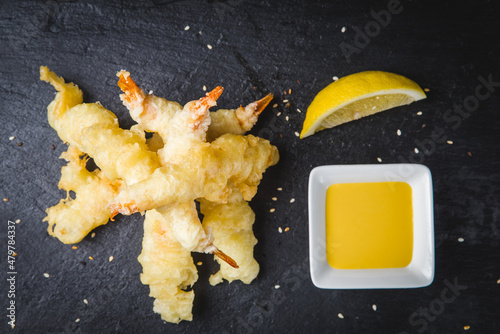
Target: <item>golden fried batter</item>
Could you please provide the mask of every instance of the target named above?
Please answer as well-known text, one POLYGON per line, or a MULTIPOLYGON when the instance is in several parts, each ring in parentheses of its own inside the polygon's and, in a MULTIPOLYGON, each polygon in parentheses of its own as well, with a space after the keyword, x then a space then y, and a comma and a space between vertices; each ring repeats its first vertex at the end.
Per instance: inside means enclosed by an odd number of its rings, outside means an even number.
POLYGON ((60 138, 65 142, 75 146, 80 150, 93 158, 97 164, 109 179, 121 178, 128 184, 133 184, 149 176, 160 164, 157 154, 148 150, 145 140, 144 134, 140 135, 137 131, 124 130, 119 127, 117 118, 112 112, 106 109, 99 103, 82 104, 82 91, 72 83, 67 83, 43 65, 40 69, 40 79, 51 83, 58 92, 55 98, 48 106, 48 116, 50 125, 56 130, 60 138))
POLYGON ((90 173, 85 167, 86 159, 80 159, 84 154, 73 146, 69 146, 68 151, 63 153, 61 157, 69 163, 61 169, 61 179, 59 183, 59 188, 67 191, 68 195, 66 199, 62 199, 58 204, 46 210, 47 215, 43 220, 48 222, 48 233, 66 244, 72 244, 77 243, 83 239, 90 231, 99 226, 107 223, 110 217, 110 212, 107 206, 109 199, 114 197, 124 186, 123 182, 117 180, 112 182, 99 170, 90 173), (76 195, 76 199, 72 199, 69 195, 69 191, 74 191, 76 195))
POLYGON ((257 242, 252 230, 253 224, 255 220, 255 215, 248 203, 244 201, 235 203, 221 204, 210 202, 204 199, 200 199, 200 211, 204 215, 203 222, 203 228, 211 228, 214 239, 214 245, 230 254, 234 260, 238 263, 239 269, 234 268, 218 258, 216 258, 220 265, 220 270, 215 274, 210 276, 210 284, 215 285, 220 283, 225 279, 230 282, 234 280, 241 280, 243 283, 248 284, 255 279, 259 271, 259 265, 253 256, 253 252, 254 246, 257 242))
POLYGON ((168 219, 172 218, 158 213, 156 210, 148 210, 145 215, 144 228, 143 249, 138 259, 142 266, 141 283, 150 286, 150 296, 155 298, 153 310, 161 315, 163 320, 174 323, 178 323, 182 320, 192 321, 192 306, 194 298, 194 291, 182 291, 194 284, 198 278, 197 271, 190 253, 173 236, 168 219))
POLYGON ((198 150, 193 151, 186 159, 182 166, 169 165, 157 169, 152 176, 145 180, 130 186, 124 190, 109 204, 114 216, 119 213, 126 214, 147 210, 179 202, 184 202, 203 197, 213 202, 225 203, 231 198, 232 184, 242 193, 245 200, 251 200, 255 194, 259 183, 266 168, 277 163, 279 157, 277 149, 266 140, 249 135, 245 136, 227 134, 218 138, 208 146, 203 146, 198 150))

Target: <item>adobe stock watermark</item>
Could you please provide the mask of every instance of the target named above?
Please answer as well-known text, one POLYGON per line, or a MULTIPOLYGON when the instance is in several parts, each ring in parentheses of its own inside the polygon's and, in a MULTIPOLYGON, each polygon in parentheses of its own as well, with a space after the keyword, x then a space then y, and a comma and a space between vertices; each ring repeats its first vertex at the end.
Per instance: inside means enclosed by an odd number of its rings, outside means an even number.
MULTIPOLYGON (((451 283, 447 278, 443 282, 445 286, 441 291, 440 296, 434 299, 425 307, 421 307, 416 311, 410 315, 408 320, 411 327, 417 327, 417 332, 421 333, 428 329, 429 322, 436 321, 437 317, 444 313, 447 304, 451 304, 461 295, 461 291, 466 290, 468 287, 464 285, 460 285, 456 276, 451 283)), ((409 334, 409 332, 403 331, 398 334, 409 334)))
POLYGON ((354 26, 355 35, 352 43, 342 42, 339 45, 343 55, 349 64, 351 61, 351 55, 358 54, 370 44, 371 40, 379 35, 382 29, 388 26, 391 22, 393 15, 399 15, 404 9, 399 0, 389 0, 385 9, 378 11, 373 10, 369 13, 373 19, 365 24, 364 29, 354 26))
MULTIPOLYGON (((284 303, 290 294, 284 293, 289 291, 296 292, 309 277, 309 273, 308 258, 306 257, 302 262, 292 266, 284 272, 278 282, 281 285, 277 288, 271 286, 272 290, 267 298, 253 303, 250 310, 246 316, 239 316, 235 321, 235 329, 230 330, 231 333, 245 334, 257 332, 264 323, 265 319, 271 319, 278 306, 284 303)), ((221 334, 228 334, 227 330, 223 330, 221 334)))
MULTIPOLYGON (((495 91, 497 87, 500 87, 500 81, 494 81, 491 72, 486 78, 480 74, 476 79, 480 82, 475 88, 474 93, 467 96, 459 103, 455 103, 452 108, 446 110, 443 115, 443 121, 447 124, 451 124, 452 130, 457 130, 463 123, 463 121, 470 117, 479 107, 481 102, 487 100, 495 91)), ((438 144, 446 143, 448 138, 443 128, 435 126, 429 137, 421 140, 415 138, 414 143, 417 150, 410 152, 407 157, 399 155, 398 160, 402 163, 406 163, 423 164, 427 156, 434 154, 438 144)), ((398 176, 407 177, 414 173, 414 167, 409 165, 399 167, 398 172, 398 176)), ((388 181, 398 179, 396 175, 386 172, 384 177, 388 181)))
POLYGON ((8 220, 7 229, 7 275, 8 289, 6 294, 8 298, 7 317, 8 321, 8 325, 13 329, 15 328, 16 320, 16 284, 17 278, 16 255, 16 223, 12 221, 8 220))

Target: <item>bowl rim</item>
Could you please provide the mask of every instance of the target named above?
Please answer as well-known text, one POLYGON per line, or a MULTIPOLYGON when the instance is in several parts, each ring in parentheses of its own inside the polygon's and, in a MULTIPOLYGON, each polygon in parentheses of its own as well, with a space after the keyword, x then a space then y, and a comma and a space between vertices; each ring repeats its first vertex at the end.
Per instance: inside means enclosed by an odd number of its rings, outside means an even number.
POLYGON ((314 285, 319 288, 330 289, 363 289, 386 288, 415 288, 429 286, 434 279, 435 266, 433 196, 432 177, 429 168, 421 164, 401 163, 392 164, 362 164, 340 165, 326 165, 313 168, 310 173, 308 189, 309 248, 311 278, 314 285), (333 269, 326 260, 325 206, 326 198, 326 190, 331 184, 340 183, 373 182, 383 182, 385 181, 399 181, 408 183, 412 189, 413 219, 413 231, 414 237, 412 261, 407 267, 401 268, 375 269, 333 269))

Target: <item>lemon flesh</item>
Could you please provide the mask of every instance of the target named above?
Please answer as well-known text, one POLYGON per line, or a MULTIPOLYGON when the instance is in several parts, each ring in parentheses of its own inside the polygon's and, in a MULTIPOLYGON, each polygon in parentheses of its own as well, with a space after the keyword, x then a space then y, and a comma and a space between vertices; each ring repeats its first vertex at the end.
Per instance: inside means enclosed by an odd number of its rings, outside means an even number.
POLYGON ((365 71, 344 77, 330 84, 317 94, 307 111, 300 138, 308 137, 318 131, 336 126, 354 120, 377 113, 381 111, 408 104, 426 98, 425 94, 418 84, 407 78, 393 73, 378 71, 365 71))

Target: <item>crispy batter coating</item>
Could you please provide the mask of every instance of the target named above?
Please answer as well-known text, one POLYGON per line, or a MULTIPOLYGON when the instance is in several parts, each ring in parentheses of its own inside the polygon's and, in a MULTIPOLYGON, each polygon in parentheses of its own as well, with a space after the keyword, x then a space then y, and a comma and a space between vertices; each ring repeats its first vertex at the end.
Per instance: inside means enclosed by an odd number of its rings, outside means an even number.
POLYGON ((253 256, 253 250, 257 240, 253 234, 252 227, 256 216, 246 201, 226 204, 221 204, 210 202, 204 199, 200 199, 200 211, 204 216, 202 225, 206 228, 211 228, 214 238, 214 245, 230 254, 239 265, 239 269, 234 268, 218 258, 216 258, 220 266, 220 270, 216 273, 210 276, 210 284, 215 285, 220 283, 225 279, 230 282, 234 280, 240 280, 246 284, 250 283, 257 277, 259 270, 259 265, 253 256))
POLYGON ((61 169, 61 179, 59 183, 59 188, 67 191, 68 195, 66 199, 62 199, 58 204, 46 210, 47 215, 43 220, 48 222, 48 233, 66 244, 72 244, 80 242, 90 231, 99 226, 107 223, 110 217, 110 212, 107 206, 109 199, 114 197, 124 186, 123 182, 117 180, 111 181, 99 170, 90 173, 85 167, 86 159, 80 159, 84 154, 73 146, 69 146, 68 151, 64 153, 60 156, 69 163, 61 169), (76 199, 72 199, 69 195, 69 191, 74 191, 76 195, 76 199))
POLYGON ((80 150, 93 158, 97 164, 109 179, 121 178, 128 184, 133 184, 149 176, 160 164, 157 154, 148 150, 144 135, 136 131, 125 130, 120 128, 116 116, 111 112, 98 103, 82 104, 82 91, 72 83, 67 83, 43 65, 40 69, 40 79, 49 82, 58 92, 55 98, 48 106, 48 116, 50 125, 56 130, 60 138, 65 142, 75 146, 80 150))
MULTIPOLYGON (((184 108, 179 104, 151 94, 147 95, 132 79, 129 72, 122 70, 116 74, 120 78, 118 84, 124 93, 119 96, 125 106, 129 109, 131 117, 146 131, 158 133, 164 140, 169 136, 168 132, 170 128, 172 119, 176 113, 181 111, 184 108)), ((209 142, 224 134, 229 133, 242 135, 251 129, 257 121, 259 115, 266 107, 273 98, 273 94, 269 94, 261 99, 251 103, 244 107, 241 106, 236 109, 221 109, 210 113, 211 122, 206 135, 209 142)))
POLYGON ((174 203, 184 202, 203 197, 213 202, 226 203, 231 196, 230 182, 241 192, 245 200, 251 200, 255 194, 259 183, 266 168, 277 163, 279 157, 277 149, 266 140, 249 135, 245 136, 227 134, 218 138, 208 146, 203 146, 199 149, 194 151, 187 157, 182 166, 169 165, 157 169, 150 178, 130 186, 121 192, 110 204, 113 215, 118 213, 127 214, 156 208, 174 203))
POLYGON ((150 296, 155 298, 153 310, 161 315, 163 320, 173 323, 178 323, 182 320, 192 321, 192 306, 194 298, 194 291, 182 291, 197 282, 198 275, 190 252, 183 247, 174 237, 168 222, 172 217, 163 215, 154 210, 146 211, 144 227, 143 249, 138 259, 142 266, 141 283, 150 286, 150 296))

